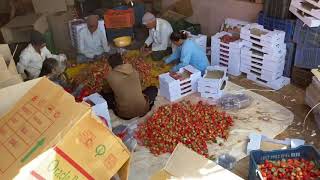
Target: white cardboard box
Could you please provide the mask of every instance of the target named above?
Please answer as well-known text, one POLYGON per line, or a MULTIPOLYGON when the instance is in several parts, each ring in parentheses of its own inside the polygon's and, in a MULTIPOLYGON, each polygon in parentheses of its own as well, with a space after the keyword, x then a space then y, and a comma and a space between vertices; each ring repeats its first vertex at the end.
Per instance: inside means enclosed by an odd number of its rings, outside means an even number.
POLYGON ((313 17, 301 14, 301 13, 296 7, 292 6, 290 6, 289 10, 296 16, 301 20, 307 25, 310 27, 319 27, 320 25, 320 20, 313 17))
POLYGON ((247 25, 241 29, 241 38, 255 43, 270 44, 276 44, 283 43, 285 38, 285 32, 276 30, 272 31, 264 29, 265 28, 261 25, 254 23, 255 24, 251 24, 247 25))
POLYGON ((289 84, 290 84, 290 79, 286 77, 282 76, 279 78, 273 81, 266 81, 253 74, 248 74, 247 77, 248 79, 253 81, 263 86, 268 87, 275 90, 278 90, 289 84))
POLYGON ((171 101, 174 101, 178 99, 186 96, 196 91, 197 89, 197 82, 200 77, 201 79, 201 71, 197 70, 197 69, 190 65, 187 66, 182 68, 177 72, 181 74, 185 72, 190 72, 190 77, 186 79, 182 80, 177 80, 170 76, 170 73, 161 74, 159 77, 160 85, 160 95, 165 97, 166 98, 171 101))
POLYGON ((304 7, 306 6, 302 3, 305 3, 305 0, 292 0, 291 2, 291 6, 295 7, 296 8, 306 14, 314 17, 318 19, 320 19, 320 9, 316 7, 314 7, 311 3, 309 7, 304 7), (311 9, 308 9, 309 8, 311 9))

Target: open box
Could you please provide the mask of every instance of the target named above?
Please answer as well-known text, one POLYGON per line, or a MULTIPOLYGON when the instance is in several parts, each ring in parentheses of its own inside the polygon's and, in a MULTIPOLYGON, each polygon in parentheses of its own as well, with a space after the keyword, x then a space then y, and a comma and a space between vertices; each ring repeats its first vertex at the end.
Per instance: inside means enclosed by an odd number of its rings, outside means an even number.
POLYGON ((93 113, 89 105, 85 103, 76 103, 73 96, 64 91, 60 86, 56 85, 46 78, 41 78, 5 88, 0 90, 0 98, 1 102, 0 109, 0 151, 1 155, 0 174, 0 179, 4 180, 9 179, 72 179, 109 179, 117 173, 122 180, 126 180, 128 176, 130 153, 120 139, 113 135, 93 113))

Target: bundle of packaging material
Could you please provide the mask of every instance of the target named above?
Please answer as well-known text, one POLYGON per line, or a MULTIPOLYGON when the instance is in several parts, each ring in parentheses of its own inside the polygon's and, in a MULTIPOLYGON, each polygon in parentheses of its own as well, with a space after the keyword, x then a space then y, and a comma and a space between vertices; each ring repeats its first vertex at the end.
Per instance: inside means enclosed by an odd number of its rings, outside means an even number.
POLYGON ((159 76, 160 86, 160 95, 171 101, 171 102, 196 92, 197 88, 197 83, 199 79, 200 77, 201 79, 201 71, 197 70, 197 69, 190 65, 187 66, 182 68, 176 73, 166 73, 159 76))
POLYGON ((320 9, 320 3, 319 1, 311 0, 292 0, 290 6, 290 11, 301 20, 310 27, 319 27, 320 25, 320 12, 319 7, 320 9))
POLYGON ((242 48, 244 44, 240 39, 240 38, 234 36, 230 33, 226 32, 220 32, 215 35, 211 37, 211 65, 215 66, 216 65, 222 66, 227 68, 228 70, 228 74, 230 74, 234 76, 238 76, 241 75, 240 69, 241 59, 240 55, 241 51, 241 47, 242 48))
POLYGON ((290 83, 290 79, 282 76, 284 68, 285 63, 286 49, 286 45, 284 42, 285 32, 276 30, 272 31, 264 29, 263 26, 256 24, 251 24, 246 26, 241 29, 241 37, 244 41, 245 46, 241 52, 241 65, 240 70, 247 74, 247 79, 254 81, 259 84, 273 89, 278 90, 290 83))
POLYGON ((219 66, 208 66, 205 75, 201 78, 199 79, 198 84, 198 91, 201 95, 201 97, 205 98, 209 98, 218 99, 223 95, 223 91, 226 85, 228 79, 227 76, 227 68, 219 66))
MULTIPOLYGON (((72 45, 75 48, 79 48, 80 33, 81 29, 82 29, 87 26, 85 20, 81 19, 77 19, 69 21, 69 31, 71 39, 72 45)), ((106 32, 104 24, 104 20, 99 20, 98 29, 106 34, 106 32)))

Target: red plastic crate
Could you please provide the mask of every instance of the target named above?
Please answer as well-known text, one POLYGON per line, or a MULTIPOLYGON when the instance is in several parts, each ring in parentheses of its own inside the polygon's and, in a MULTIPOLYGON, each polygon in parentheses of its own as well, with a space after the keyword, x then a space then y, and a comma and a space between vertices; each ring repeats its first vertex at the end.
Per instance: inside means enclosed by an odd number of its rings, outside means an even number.
POLYGON ((131 8, 127 9, 129 10, 107 10, 104 16, 105 26, 108 29, 112 28, 115 29, 124 28, 128 28, 133 27, 133 26, 135 22, 134 14, 134 10, 131 8))

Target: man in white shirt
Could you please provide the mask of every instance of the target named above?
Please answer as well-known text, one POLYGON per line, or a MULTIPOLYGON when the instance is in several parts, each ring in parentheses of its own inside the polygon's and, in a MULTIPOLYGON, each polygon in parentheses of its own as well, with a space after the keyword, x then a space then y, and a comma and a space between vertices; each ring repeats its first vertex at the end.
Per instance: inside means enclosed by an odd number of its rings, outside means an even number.
POLYGON ((170 54, 171 54, 171 47, 170 36, 173 31, 173 30, 169 22, 165 20, 160 18, 156 18, 152 13, 147 12, 144 16, 142 20, 144 25, 146 25, 149 30, 149 36, 145 42, 145 46, 140 50, 145 54, 151 54, 153 60, 161 60, 166 56, 170 54))
POLYGON ((95 15, 89 15, 87 19, 87 26, 80 30, 79 37, 80 35, 79 46, 79 54, 77 58, 77 62, 80 63, 84 63, 100 59, 110 51, 110 47, 108 45, 107 39, 105 33, 98 29, 98 24, 99 16, 95 15))
POLYGON ((31 41, 29 45, 21 52, 19 61, 17 64, 17 69, 18 71, 22 76, 25 80, 29 80, 34 79, 38 77, 41 71, 44 60, 48 58, 52 58, 57 60, 60 64, 66 61, 66 56, 62 54, 60 55, 54 55, 47 49, 44 37, 43 36, 40 32, 34 31, 31 34, 31 41))

